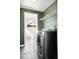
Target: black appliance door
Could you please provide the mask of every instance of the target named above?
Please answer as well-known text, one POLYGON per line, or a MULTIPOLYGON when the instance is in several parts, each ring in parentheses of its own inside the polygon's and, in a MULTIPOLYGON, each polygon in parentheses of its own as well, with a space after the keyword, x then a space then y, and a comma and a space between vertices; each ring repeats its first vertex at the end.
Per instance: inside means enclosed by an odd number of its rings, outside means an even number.
POLYGON ((45 32, 45 55, 46 59, 57 59, 57 32, 49 31, 47 32, 45 32))

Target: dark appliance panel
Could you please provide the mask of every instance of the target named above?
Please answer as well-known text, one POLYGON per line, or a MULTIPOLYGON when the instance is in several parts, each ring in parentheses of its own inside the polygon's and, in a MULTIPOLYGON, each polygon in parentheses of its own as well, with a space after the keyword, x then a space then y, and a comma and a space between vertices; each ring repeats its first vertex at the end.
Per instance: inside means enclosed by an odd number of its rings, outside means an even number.
POLYGON ((55 31, 42 31, 38 33, 37 45, 38 47, 38 54, 37 52, 38 56, 38 59, 57 59, 57 32, 55 31))
POLYGON ((46 59, 53 59, 57 58, 57 32, 55 31, 56 32, 51 31, 47 31, 46 33, 45 31, 45 55, 46 59))

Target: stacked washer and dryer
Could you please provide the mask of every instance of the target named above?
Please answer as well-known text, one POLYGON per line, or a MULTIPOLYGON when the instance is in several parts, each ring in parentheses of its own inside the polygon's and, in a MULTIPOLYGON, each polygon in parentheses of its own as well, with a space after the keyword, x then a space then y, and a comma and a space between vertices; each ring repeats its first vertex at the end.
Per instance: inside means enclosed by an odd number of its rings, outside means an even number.
POLYGON ((38 37, 37 41, 38 51, 37 49, 38 53, 37 51, 38 57, 38 59, 57 59, 57 31, 39 31, 38 33, 38 37))

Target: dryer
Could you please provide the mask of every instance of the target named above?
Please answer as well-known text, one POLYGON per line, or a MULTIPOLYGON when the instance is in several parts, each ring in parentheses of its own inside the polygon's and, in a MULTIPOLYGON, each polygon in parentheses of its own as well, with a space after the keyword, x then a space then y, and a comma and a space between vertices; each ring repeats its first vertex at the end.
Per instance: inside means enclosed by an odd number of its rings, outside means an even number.
POLYGON ((57 59, 57 32, 55 31, 40 31, 38 34, 37 44, 38 48, 38 52, 37 55, 38 53, 38 58, 41 59, 57 59))

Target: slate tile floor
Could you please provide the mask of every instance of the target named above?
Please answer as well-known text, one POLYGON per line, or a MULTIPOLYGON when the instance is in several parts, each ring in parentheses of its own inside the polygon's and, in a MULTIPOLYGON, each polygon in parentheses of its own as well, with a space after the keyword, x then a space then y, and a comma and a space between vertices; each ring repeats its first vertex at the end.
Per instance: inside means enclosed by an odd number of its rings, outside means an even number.
POLYGON ((37 59, 37 52, 34 50, 32 45, 28 46, 30 47, 21 47, 20 50, 20 59, 37 59))
POLYGON ((35 42, 33 43, 31 43, 31 44, 27 46, 25 45, 24 47, 20 47, 20 59, 37 59, 37 53, 36 46, 35 42))

